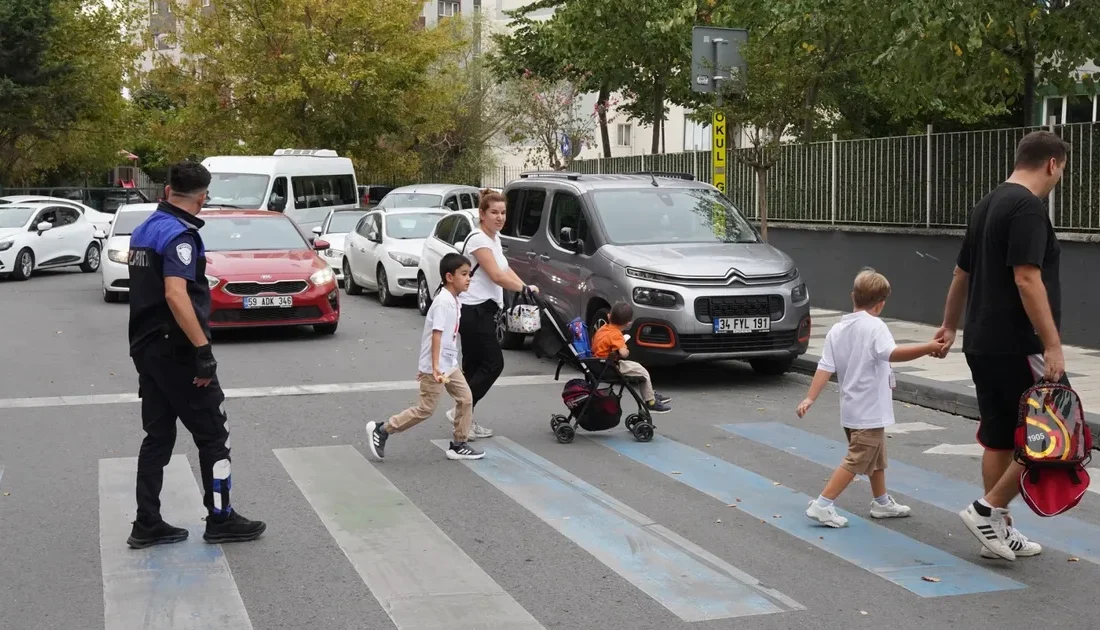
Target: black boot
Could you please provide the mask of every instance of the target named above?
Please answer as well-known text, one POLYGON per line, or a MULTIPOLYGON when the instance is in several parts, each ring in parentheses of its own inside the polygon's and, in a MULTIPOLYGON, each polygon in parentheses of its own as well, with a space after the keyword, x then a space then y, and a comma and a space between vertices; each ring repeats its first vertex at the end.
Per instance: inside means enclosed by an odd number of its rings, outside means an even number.
POLYGON ((204 535, 204 540, 209 543, 222 543, 251 541, 260 537, 266 529, 266 524, 261 521, 252 521, 233 511, 229 516, 220 522, 215 521, 211 515, 206 518, 206 527, 204 535))
POLYGON ((130 547, 136 549, 144 548, 156 545, 175 543, 185 541, 189 535, 188 530, 172 526, 162 520, 152 525, 145 525, 138 521, 133 522, 132 532, 127 542, 130 547))

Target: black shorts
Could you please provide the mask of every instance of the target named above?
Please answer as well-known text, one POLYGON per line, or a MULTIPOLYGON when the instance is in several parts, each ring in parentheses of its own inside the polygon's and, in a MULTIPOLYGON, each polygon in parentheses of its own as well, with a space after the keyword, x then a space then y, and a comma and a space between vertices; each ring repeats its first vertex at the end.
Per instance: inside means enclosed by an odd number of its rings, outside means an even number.
MULTIPOLYGON (((976 438, 983 447, 992 450, 1014 450, 1015 431, 1019 418, 1021 398, 1026 391, 1037 383, 1042 376, 1045 368, 1043 354, 1023 355, 988 355, 966 353, 966 357, 975 387, 980 417, 976 438)), ((1069 379, 1064 373, 1060 382, 1068 386, 1069 379)))

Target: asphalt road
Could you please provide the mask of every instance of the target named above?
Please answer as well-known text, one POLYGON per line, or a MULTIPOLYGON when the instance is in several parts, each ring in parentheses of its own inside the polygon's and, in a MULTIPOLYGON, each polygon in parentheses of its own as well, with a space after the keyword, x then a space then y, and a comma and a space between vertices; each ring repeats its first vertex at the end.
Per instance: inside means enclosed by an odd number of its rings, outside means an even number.
POLYGON ((134 552, 124 547, 133 513, 131 464, 142 438, 138 408, 128 397, 86 397, 136 392, 136 376, 126 352, 126 306, 102 303, 97 275, 52 272, 23 283, 0 282, 0 629, 177 628, 279 629, 562 628, 656 629, 689 628, 986 628, 1079 625, 1094 616, 1091 593, 1100 571, 1100 496, 1090 492, 1068 518, 1038 519, 1021 503, 1014 508, 1022 530, 1046 547, 1041 556, 1009 562, 985 560, 957 515, 980 481, 976 458, 924 453, 935 445, 973 443, 973 421, 899 403, 896 418, 911 431, 891 435, 889 481, 898 500, 913 507, 910 519, 871 522, 869 485, 859 480, 837 501, 853 521, 844 531, 816 528, 801 513, 840 458, 835 387, 826 393, 804 421, 793 414, 808 385, 804 377, 763 378, 736 363, 656 371, 657 390, 673 397, 674 413, 658 417, 658 440, 637 444, 622 427, 559 445, 550 432, 549 416, 563 409, 552 365, 528 351, 507 352, 505 378, 479 408, 479 419, 498 435, 475 443, 489 453, 482 462, 448 462, 433 440, 449 438, 443 411, 416 429, 390 439, 386 462, 371 461, 363 425, 409 406, 422 319, 412 305, 383 309, 373 296, 344 297, 341 327, 333 337, 316 337, 306 330, 226 334, 214 342, 224 388, 237 391, 225 404, 232 430, 234 506, 247 516, 267 520, 270 529, 260 541, 217 547, 201 543, 197 455, 182 426, 175 453, 185 456, 166 482, 165 507, 193 536, 181 545, 134 552), (292 386, 350 384, 342 392, 310 394, 292 386))

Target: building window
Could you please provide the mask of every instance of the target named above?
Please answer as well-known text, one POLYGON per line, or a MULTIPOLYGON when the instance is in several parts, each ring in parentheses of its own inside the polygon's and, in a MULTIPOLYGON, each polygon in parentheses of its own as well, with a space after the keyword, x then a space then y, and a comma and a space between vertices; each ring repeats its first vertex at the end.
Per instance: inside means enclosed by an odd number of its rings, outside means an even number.
POLYGON ((438 0, 438 15, 440 18, 445 17, 451 17, 461 13, 459 2, 454 0, 438 0))
POLYGON ((710 124, 694 122, 688 116, 691 112, 685 112, 684 123, 684 131, 683 135, 684 139, 683 151, 709 151, 711 147, 711 141, 712 137, 710 124))
POLYGON ((1052 116, 1055 120, 1055 125, 1081 123, 1091 123, 1097 121, 1097 108, 1096 97, 1085 95, 1076 95, 1067 97, 1057 96, 1046 98, 1043 103, 1042 125, 1046 126, 1052 116))
POLYGON ((150 0, 150 15, 159 15, 159 5, 158 0, 150 0))
POLYGON ((628 147, 632 145, 632 124, 618 124, 616 134, 616 145, 621 146, 628 147))

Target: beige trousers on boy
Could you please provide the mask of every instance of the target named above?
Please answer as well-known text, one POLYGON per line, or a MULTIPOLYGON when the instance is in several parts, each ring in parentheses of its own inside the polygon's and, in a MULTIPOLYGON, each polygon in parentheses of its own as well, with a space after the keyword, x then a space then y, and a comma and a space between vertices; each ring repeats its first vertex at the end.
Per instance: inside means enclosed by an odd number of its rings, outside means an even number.
POLYGON ((639 363, 627 360, 622 360, 618 362, 618 368, 621 374, 630 381, 640 381, 641 385, 639 393, 644 401, 649 402, 653 401, 655 397, 654 391, 648 370, 639 363))
POLYGON ((390 418, 386 424, 386 432, 391 433, 399 433, 417 425, 432 416, 444 390, 456 401, 456 409, 454 425, 454 443, 464 443, 468 438, 472 422, 473 405, 471 391, 460 368, 455 370, 447 376, 447 383, 438 383, 431 374, 419 373, 418 380, 420 385, 418 404, 390 418))

